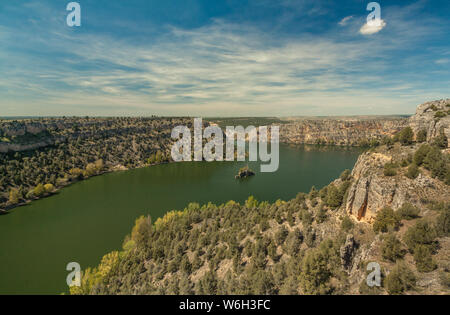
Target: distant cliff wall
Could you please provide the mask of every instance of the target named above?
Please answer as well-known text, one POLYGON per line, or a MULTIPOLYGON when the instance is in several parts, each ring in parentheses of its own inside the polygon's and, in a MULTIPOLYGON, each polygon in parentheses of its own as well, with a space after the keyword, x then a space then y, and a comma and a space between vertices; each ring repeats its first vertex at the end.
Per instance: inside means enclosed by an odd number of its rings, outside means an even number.
POLYGON ((25 151, 34 150, 48 146, 54 144, 54 141, 51 139, 47 139, 49 140, 42 141, 26 144, 20 144, 14 143, 0 142, 0 153, 16 152, 20 152, 25 151))
POLYGON ((384 137, 393 135, 408 125, 408 119, 404 118, 393 119, 395 118, 365 119, 349 118, 347 119, 311 119, 297 120, 280 126, 280 142, 302 144, 318 144, 339 145, 346 146, 363 144, 362 142, 374 139, 380 140, 384 137))

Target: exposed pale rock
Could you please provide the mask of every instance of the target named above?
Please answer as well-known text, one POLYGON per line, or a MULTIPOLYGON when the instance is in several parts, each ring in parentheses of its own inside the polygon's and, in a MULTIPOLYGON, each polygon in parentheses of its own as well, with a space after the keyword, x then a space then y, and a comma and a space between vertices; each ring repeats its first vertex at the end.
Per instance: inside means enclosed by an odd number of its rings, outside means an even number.
MULTIPOLYGON (((447 100, 442 100, 429 102, 422 104, 417 107, 416 114, 409 119, 409 123, 411 127, 416 135, 421 130, 427 130, 427 141, 430 142, 436 137, 440 135, 442 129, 449 140, 450 138, 450 116, 447 111, 450 111, 450 99, 445 99, 447 100), (438 118, 436 115, 439 112, 445 115, 445 117, 438 118)), ((449 145, 450 148, 450 142, 449 145)))
MULTIPOLYGON (((401 207, 406 202, 419 205, 424 200, 433 197, 439 198, 450 195, 450 190, 448 186, 436 179, 432 178, 426 173, 422 173, 415 179, 410 179, 401 174, 389 177, 383 175, 383 169, 385 164, 392 161, 394 155, 397 162, 405 158, 409 154, 413 154, 418 147, 403 147, 397 151, 394 149, 386 149, 380 153, 366 152, 360 156, 352 172, 354 180, 349 190, 347 201, 345 206, 348 213, 360 220, 371 222, 376 215, 377 211, 387 206, 395 210, 401 207)), ((435 118, 435 112, 447 108, 448 101, 438 101, 423 104, 419 106, 416 115, 410 119, 412 129, 416 132, 424 128, 427 128, 429 143, 439 134, 441 127, 446 133, 449 131, 450 121, 447 117, 443 117, 437 122, 435 118)))
POLYGON ((358 145, 363 141, 374 139, 380 140, 384 137, 393 135, 408 125, 408 120, 400 118, 396 119, 391 118, 369 119, 348 118, 326 119, 298 119, 280 126, 280 142, 288 143, 309 144, 329 144, 349 146, 350 145, 358 145))
POLYGON ((49 140, 26 144, 6 143, 4 142, 0 143, 0 153, 17 152, 32 150, 33 150, 48 146, 53 144, 55 142, 51 139, 47 139, 49 140))

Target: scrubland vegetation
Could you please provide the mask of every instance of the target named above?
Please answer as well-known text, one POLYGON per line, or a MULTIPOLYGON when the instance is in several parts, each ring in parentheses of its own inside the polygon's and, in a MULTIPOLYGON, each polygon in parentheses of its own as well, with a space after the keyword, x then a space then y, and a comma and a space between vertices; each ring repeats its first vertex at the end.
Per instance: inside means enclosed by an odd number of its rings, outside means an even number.
MULTIPOLYGON (((356 233, 361 226, 344 215, 330 221, 333 210, 327 204, 327 197, 301 194, 289 202, 279 201, 272 204, 257 201, 252 196, 242 205, 232 201, 222 205, 207 204, 203 206, 192 204, 182 211, 172 211, 152 224, 150 217, 142 217, 138 219, 130 234, 124 241, 123 250, 106 255, 98 267, 85 271, 81 287, 72 287, 71 294, 334 294, 345 293, 349 290, 348 271, 344 266, 342 250, 349 232, 356 233), (319 220, 321 209, 325 209, 325 220, 319 220), (311 200, 316 200, 319 204, 313 208, 311 200), (325 229, 328 237, 318 234, 325 229)), ((418 210, 406 203, 402 209, 395 212, 390 209, 383 210, 377 217, 374 231, 382 234, 382 245, 379 251, 384 260, 395 264, 377 293, 401 294, 415 289, 416 274, 436 270, 438 266, 433 257, 439 250, 439 239, 449 235, 450 225, 450 204, 432 205, 430 210, 439 214, 437 219, 430 221, 418 218, 418 210), (404 220, 415 220, 414 224, 408 228, 402 237, 396 232, 404 220), (405 263, 404 259, 406 255, 413 256, 415 266, 405 263)), ((442 277, 448 277, 448 270, 441 269, 442 277)), ((362 237, 358 241, 361 247, 365 242, 362 237)), ((362 288, 360 293, 368 293, 362 288)))
MULTIPOLYGON (((261 202, 251 197, 242 205, 233 201, 220 205, 208 204, 203 206, 193 203, 182 211, 172 211, 153 223, 150 217, 142 217, 137 220, 130 235, 125 238, 122 251, 110 253, 103 258, 99 266, 85 271, 81 287, 72 287, 71 294, 343 294, 350 293, 373 294, 391 294, 420 293, 417 284, 422 274, 439 272, 439 290, 448 290, 450 261, 441 252, 441 244, 449 236, 450 224, 450 204, 429 201, 427 207, 419 208, 407 202, 397 210, 387 207, 378 211, 372 225, 361 223, 347 215, 344 208, 350 186, 354 180, 350 171, 345 171, 336 181, 318 191, 314 186, 308 194, 300 193, 293 201, 261 202), (368 262, 361 253, 355 254, 358 248, 363 248, 365 253, 376 244, 372 257, 378 257, 383 269, 382 287, 369 288, 365 281, 365 267, 368 262)), ((442 153, 441 148, 447 139, 436 139, 435 143, 419 145, 413 139, 414 134, 407 128, 394 137, 386 140, 384 145, 387 150, 397 142, 404 146, 416 147, 414 154, 400 164, 393 162, 386 168, 396 171, 392 176, 403 175, 414 179, 419 172, 429 172, 431 176, 448 184, 448 156, 442 153)))
MULTIPOLYGON (((189 119, 167 118, 67 118, 54 119, 47 119, 19 122, 2 122, 0 126, 6 130, 20 131, 30 124, 37 124, 46 130, 38 133, 39 139, 49 141, 50 145, 38 149, 19 152, 0 153, 0 208, 6 209, 33 199, 47 195, 64 186, 76 181, 117 169, 133 168, 166 162, 170 160, 171 141, 171 131, 173 127, 183 124, 188 126, 192 123, 189 119)), ((9 142, 20 144, 34 142, 37 136, 29 133, 15 136, 7 136, 5 131, 2 131, 3 139, 7 137, 9 142)))

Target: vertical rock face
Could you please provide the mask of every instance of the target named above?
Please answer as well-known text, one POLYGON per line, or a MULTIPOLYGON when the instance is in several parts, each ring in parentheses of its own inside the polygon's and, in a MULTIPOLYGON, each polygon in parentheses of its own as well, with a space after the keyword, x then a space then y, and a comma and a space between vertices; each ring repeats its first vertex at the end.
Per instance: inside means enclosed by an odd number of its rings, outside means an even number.
POLYGON ((325 144, 349 146, 350 145, 360 145, 363 141, 374 140, 380 140, 384 137, 393 135, 408 125, 408 119, 404 118, 382 118, 376 119, 352 118, 318 119, 298 119, 280 126, 280 142, 288 143, 309 144, 325 144))
POLYGON ((346 206, 348 212, 359 220, 363 219, 370 221, 376 215, 376 211, 387 205, 394 207, 400 207, 404 202, 406 193, 408 188, 402 189, 397 189, 399 188, 395 180, 383 176, 383 168, 385 164, 391 162, 392 158, 388 155, 377 153, 364 153, 359 158, 353 170, 352 174, 354 181, 350 188, 346 206))
POLYGON ((416 114, 409 119, 409 123, 411 127, 416 135, 421 130, 425 130, 427 133, 427 141, 430 142, 435 138, 440 135, 441 129, 449 140, 450 138, 450 99, 436 101, 429 102, 419 105, 416 111, 416 114))
MULTIPOLYGON (((380 148, 375 152, 367 152, 361 155, 353 168, 352 175, 354 180, 349 190, 346 205, 346 211, 358 220, 371 222, 379 210, 387 206, 395 210, 401 207, 406 202, 419 205, 424 200, 434 196, 438 199, 450 195, 450 190, 448 186, 426 173, 421 174, 415 179, 407 178, 400 169, 396 176, 384 176, 384 164, 392 162, 398 163, 414 153, 418 146, 412 147, 403 147, 398 145, 392 149, 380 148)), ((417 135, 418 130, 427 130, 429 143, 443 131, 449 137, 450 120, 448 115, 436 119, 436 112, 443 112, 449 101, 438 101, 420 105, 415 116, 410 118, 410 125, 417 135)))
POLYGON ((33 134, 37 134, 41 132, 46 130, 45 126, 39 123, 33 122, 21 123, 23 122, 11 122, 13 123, 5 124, 5 126, 0 126, 0 131, 1 131, 7 136, 22 136, 26 134, 27 133, 33 134))

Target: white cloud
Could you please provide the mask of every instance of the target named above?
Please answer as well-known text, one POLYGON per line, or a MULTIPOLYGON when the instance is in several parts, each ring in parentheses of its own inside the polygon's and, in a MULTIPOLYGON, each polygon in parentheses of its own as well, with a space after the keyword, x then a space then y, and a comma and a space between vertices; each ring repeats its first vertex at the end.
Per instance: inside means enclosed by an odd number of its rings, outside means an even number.
POLYGON ((450 59, 444 58, 443 59, 439 59, 435 61, 435 63, 441 65, 450 63, 450 59))
POLYGON ((346 16, 348 17, 344 17, 338 24, 341 26, 343 26, 347 25, 350 20, 353 19, 353 16, 346 16))
POLYGON ((380 19, 381 20, 367 22, 361 27, 359 32, 364 35, 371 35, 377 33, 383 29, 386 25, 386 23, 384 20, 380 19))

